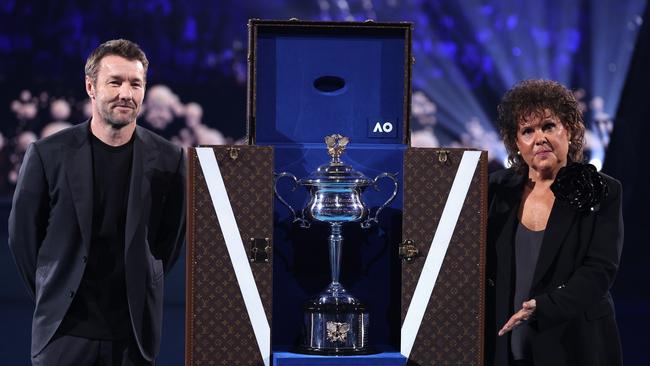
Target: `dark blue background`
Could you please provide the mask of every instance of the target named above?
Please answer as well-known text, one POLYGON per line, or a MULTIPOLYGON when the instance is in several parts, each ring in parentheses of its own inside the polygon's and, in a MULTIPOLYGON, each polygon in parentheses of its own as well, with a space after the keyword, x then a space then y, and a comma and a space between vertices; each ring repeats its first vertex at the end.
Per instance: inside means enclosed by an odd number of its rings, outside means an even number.
MULTIPOLYGON (((627 365, 645 364, 650 357, 650 289, 646 267, 650 256, 646 229, 650 204, 646 155, 649 113, 647 95, 650 34, 645 0, 617 0, 539 1, 489 0, 478 3, 472 1, 414 0, 339 1, 329 0, 240 1, 118 0, 112 2, 1 0, 0 5, 0 128, 5 144, 0 153, 0 167, 7 164, 19 131, 37 131, 50 120, 42 110, 28 122, 19 121, 9 107, 25 88, 37 96, 42 91, 69 100, 73 107, 71 120, 78 123, 83 117, 78 104, 86 98, 83 87, 83 64, 88 53, 104 40, 121 37, 132 39, 142 45, 151 62, 148 78, 149 86, 165 83, 185 102, 195 101, 204 107, 206 124, 235 139, 244 136, 246 101, 246 25, 248 18, 281 19, 362 20, 369 18, 384 21, 414 21, 413 51, 416 59, 413 72, 413 90, 424 97, 424 102, 414 99, 412 129, 431 133, 442 146, 470 145, 489 150, 495 167, 503 160, 503 148, 496 141, 494 133, 495 106, 505 90, 522 78, 543 77, 555 79, 580 91, 579 99, 584 103, 586 122, 593 136, 586 155, 605 161, 604 170, 623 181, 626 234, 621 270, 613 290, 627 365), (598 120, 604 112, 615 126, 613 134, 598 132, 598 120), (603 98, 602 108, 592 103, 595 97, 603 98)), ((0 246, 0 361, 2 365, 28 365, 31 305, 6 246, 0 246)), ((179 365, 183 364, 184 310, 184 254, 166 280, 165 322, 160 365, 179 365)), ((6 242, 6 226, 12 186, 0 176, 0 242, 6 242)), ((173 137, 179 130, 173 125, 161 134, 173 137)))

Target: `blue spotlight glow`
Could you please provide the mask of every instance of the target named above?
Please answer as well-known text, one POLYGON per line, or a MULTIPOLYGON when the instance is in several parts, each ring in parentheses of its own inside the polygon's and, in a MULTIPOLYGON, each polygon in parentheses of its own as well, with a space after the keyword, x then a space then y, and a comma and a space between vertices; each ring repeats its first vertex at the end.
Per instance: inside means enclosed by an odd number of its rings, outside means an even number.
MULTIPOLYGON (((415 89, 424 91, 436 106, 436 133, 443 135, 435 139, 443 145, 460 143, 477 122, 488 132, 494 133, 495 104, 508 88, 522 79, 533 78, 553 79, 571 88, 584 90, 587 127, 586 155, 601 166, 613 124, 611 116, 615 113, 638 29, 642 21, 640 15, 646 5, 646 0, 593 0, 588 3, 557 0, 526 2, 510 0, 492 0, 480 4, 472 0, 449 2, 441 0, 421 1, 399 1, 400 9, 375 9, 379 20, 415 20, 414 45, 413 49, 417 62, 414 67, 413 82, 415 89), (590 101, 599 97, 600 104, 594 106, 590 101)), ((505 151, 497 141, 497 146, 490 147, 491 156, 498 161, 505 160, 505 151)))

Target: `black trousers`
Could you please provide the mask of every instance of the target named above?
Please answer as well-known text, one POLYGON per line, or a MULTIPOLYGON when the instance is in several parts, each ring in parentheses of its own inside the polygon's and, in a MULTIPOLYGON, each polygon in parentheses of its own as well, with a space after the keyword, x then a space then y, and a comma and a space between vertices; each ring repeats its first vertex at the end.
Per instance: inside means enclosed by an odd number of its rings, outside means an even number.
POLYGON ((153 366, 153 363, 145 360, 142 356, 134 339, 130 339, 114 341, 97 340, 67 335, 57 335, 50 342, 42 352, 32 359, 33 366, 153 366))

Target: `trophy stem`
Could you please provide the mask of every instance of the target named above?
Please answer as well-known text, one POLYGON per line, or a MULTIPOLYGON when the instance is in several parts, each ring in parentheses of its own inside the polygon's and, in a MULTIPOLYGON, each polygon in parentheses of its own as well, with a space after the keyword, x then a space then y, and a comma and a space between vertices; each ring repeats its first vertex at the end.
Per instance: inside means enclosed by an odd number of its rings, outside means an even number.
POLYGON ((366 307, 350 293, 346 291, 339 282, 342 242, 342 222, 330 222, 330 234, 329 239, 330 261, 332 281, 325 290, 315 297, 307 301, 304 306, 304 338, 299 348, 299 352, 322 355, 336 355, 334 356, 369 354, 372 350, 368 345, 368 329, 369 315, 366 307))
POLYGON ((343 238, 341 233, 342 229, 342 223, 330 223, 331 232, 329 238, 329 244, 331 275, 332 283, 330 284, 330 288, 339 287, 340 264, 341 262, 341 249, 343 238))

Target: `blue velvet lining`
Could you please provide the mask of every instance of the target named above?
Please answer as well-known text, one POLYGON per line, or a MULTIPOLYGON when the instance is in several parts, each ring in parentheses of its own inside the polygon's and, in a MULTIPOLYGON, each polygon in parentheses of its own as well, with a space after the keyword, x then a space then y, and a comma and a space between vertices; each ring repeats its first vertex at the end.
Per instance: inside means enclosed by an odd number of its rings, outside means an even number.
POLYGON ((320 366, 348 365, 353 366, 405 366, 407 360, 404 356, 396 352, 387 352, 370 355, 360 356, 338 357, 313 356, 286 352, 278 352, 273 354, 273 366, 303 366, 307 365, 320 366))
MULTIPOLYGON (((341 283, 368 307, 370 315, 369 343, 389 351, 398 349, 401 320, 401 265, 398 255, 398 245, 401 240, 403 155, 405 147, 404 128, 406 40, 404 29, 351 27, 316 28, 311 27, 259 26, 257 30, 255 103, 254 138, 256 144, 275 146, 275 172, 290 172, 300 179, 306 177, 319 166, 330 161, 324 142, 324 136, 337 133, 350 137, 350 145, 341 159, 372 179, 382 172, 397 173, 400 183, 398 197, 379 215, 380 224, 363 230, 358 223, 344 224, 341 283), (392 125, 392 131, 372 131, 376 123, 392 125)), ((276 198, 274 204, 273 305, 272 350, 290 349, 299 343, 302 331, 303 303, 324 289, 330 281, 330 275, 327 240, 329 228, 326 224, 316 223, 306 230, 291 222, 289 211, 276 198)), ((392 182, 384 178, 379 184, 380 192, 368 187, 363 194, 364 200, 372 215, 392 192, 392 182)), ((303 186, 292 192, 287 178, 279 184, 280 193, 299 212, 307 202, 309 194, 303 186)))
MULTIPOLYGON (((343 228, 344 238, 342 260, 341 284, 369 307, 370 319, 370 343, 374 345, 391 345, 394 349, 399 343, 401 280, 401 264, 398 257, 398 244, 401 240, 402 200, 402 187, 403 145, 388 145, 369 144, 350 146, 341 159, 371 179, 383 172, 397 173, 399 182, 398 194, 393 202, 382 211, 379 217, 379 224, 369 229, 361 229, 359 223, 347 223, 343 228)), ((323 290, 330 280, 327 239, 330 228, 325 224, 314 223, 310 229, 301 229, 298 224, 292 224, 289 212, 276 197, 274 208, 273 337, 274 348, 294 345, 299 342, 302 329, 303 303, 323 290)), ((329 157, 324 147, 318 148, 308 145, 275 145, 275 172, 292 172, 299 179, 308 175, 320 165, 329 162, 329 157)), ((378 181, 379 191, 368 187, 362 194, 365 203, 373 215, 392 193, 392 182, 386 178, 378 181)), ((278 185, 279 192, 298 212, 308 203, 309 193, 303 186, 291 191, 292 185, 289 179, 285 178, 278 185)))
POLYGON ((256 143, 320 142, 325 135, 339 133, 350 137, 357 143, 369 143, 383 138, 385 143, 404 143, 404 99, 405 42, 404 35, 393 30, 377 34, 357 34, 360 32, 347 32, 331 34, 298 32, 294 33, 281 33, 262 29, 259 32, 256 53, 257 62, 256 77, 256 143), (320 91, 313 83, 323 77, 333 77, 343 80, 345 86, 335 91, 320 91), (393 124, 395 129, 385 136, 369 133, 369 128, 376 126, 376 122, 393 124))

